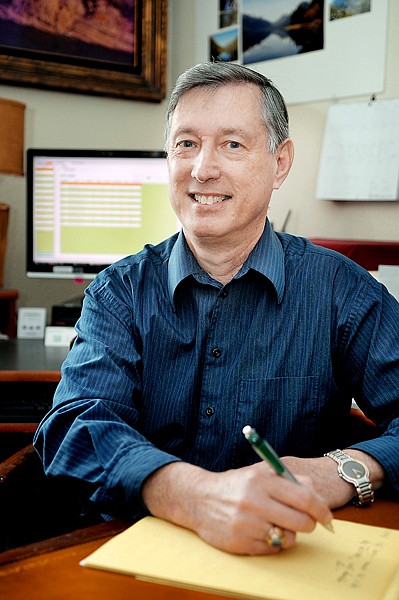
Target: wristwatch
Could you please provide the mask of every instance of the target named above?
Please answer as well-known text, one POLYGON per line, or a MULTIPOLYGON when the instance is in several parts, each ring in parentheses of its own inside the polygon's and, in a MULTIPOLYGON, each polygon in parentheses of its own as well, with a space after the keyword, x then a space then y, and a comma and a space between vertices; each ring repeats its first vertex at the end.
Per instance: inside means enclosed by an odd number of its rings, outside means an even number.
POLYGON ((359 507, 364 507, 370 505, 374 500, 374 492, 369 477, 369 470, 365 464, 351 457, 339 449, 325 453, 324 456, 331 458, 339 465, 337 469, 339 476, 347 482, 354 485, 357 493, 357 498, 353 498, 353 503, 359 507))

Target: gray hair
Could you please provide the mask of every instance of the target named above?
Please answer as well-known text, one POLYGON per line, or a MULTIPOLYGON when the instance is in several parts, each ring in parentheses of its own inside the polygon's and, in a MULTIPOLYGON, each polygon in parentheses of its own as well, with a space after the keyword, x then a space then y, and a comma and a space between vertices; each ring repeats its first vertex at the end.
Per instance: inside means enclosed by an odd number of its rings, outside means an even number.
POLYGON ((289 122, 287 108, 283 97, 272 81, 263 75, 239 64, 226 62, 207 62, 196 65, 182 73, 178 78, 175 86, 171 94, 166 116, 165 139, 165 148, 167 152, 173 114, 181 97, 190 90, 197 87, 209 87, 215 89, 221 86, 232 83, 238 84, 253 83, 261 89, 261 113, 269 138, 269 151, 273 154, 280 144, 289 137, 289 122))

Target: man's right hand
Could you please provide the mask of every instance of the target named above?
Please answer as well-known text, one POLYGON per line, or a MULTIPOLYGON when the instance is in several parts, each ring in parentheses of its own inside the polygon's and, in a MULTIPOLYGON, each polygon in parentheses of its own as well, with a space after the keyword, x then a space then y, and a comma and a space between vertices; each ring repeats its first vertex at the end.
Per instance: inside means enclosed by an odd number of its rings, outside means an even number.
POLYGON ((314 490, 310 478, 298 476, 299 485, 280 477, 264 462, 241 468, 220 473, 214 473, 186 463, 176 462, 161 468, 152 474, 143 485, 142 494, 143 500, 151 514, 192 530, 208 543, 225 551, 236 554, 258 555, 276 553, 281 549, 269 545, 266 540, 269 531, 272 526, 278 526, 283 530, 285 538, 282 547, 286 549, 295 545, 296 531, 311 532, 318 522, 326 524, 331 521, 332 515, 327 505, 314 490))

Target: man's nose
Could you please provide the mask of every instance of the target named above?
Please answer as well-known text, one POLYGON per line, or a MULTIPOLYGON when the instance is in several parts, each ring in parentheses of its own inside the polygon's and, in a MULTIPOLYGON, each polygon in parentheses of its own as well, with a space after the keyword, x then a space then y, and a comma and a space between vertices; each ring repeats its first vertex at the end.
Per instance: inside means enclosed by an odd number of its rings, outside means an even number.
POLYGON ((206 149, 202 149, 195 158, 191 174, 198 182, 203 183, 211 179, 216 179, 220 177, 220 166, 217 154, 214 150, 206 149))

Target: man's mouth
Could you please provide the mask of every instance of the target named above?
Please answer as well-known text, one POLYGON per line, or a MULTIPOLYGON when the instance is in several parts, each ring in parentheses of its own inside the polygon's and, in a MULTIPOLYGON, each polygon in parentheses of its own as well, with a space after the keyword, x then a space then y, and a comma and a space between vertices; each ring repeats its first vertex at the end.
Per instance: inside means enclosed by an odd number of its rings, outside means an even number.
POLYGON ((231 198, 232 197, 227 195, 217 196, 209 196, 197 194, 191 194, 192 199, 201 204, 207 205, 211 205, 213 204, 222 202, 231 198))

